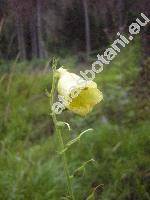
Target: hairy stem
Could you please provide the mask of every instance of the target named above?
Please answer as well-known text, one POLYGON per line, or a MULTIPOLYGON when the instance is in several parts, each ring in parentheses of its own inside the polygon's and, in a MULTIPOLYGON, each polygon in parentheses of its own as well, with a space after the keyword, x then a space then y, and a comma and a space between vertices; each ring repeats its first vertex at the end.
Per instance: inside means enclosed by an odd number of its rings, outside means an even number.
MULTIPOLYGON (((70 196, 72 200, 75 200, 72 187, 72 183, 71 183, 69 171, 66 157, 66 153, 64 152, 62 155, 63 164, 66 177, 68 190, 69 196, 70 196)), ((53 60, 52 67, 53 71, 52 88, 51 87, 50 100, 50 108, 52 108, 53 102, 54 104, 54 99, 55 91, 56 87, 57 79, 55 75, 56 70, 57 62, 54 58, 53 60)), ((62 136, 60 128, 58 125, 58 123, 55 112, 51 109, 52 110, 51 116, 52 116, 53 121, 56 133, 59 141, 60 148, 62 151, 65 147, 62 136)))

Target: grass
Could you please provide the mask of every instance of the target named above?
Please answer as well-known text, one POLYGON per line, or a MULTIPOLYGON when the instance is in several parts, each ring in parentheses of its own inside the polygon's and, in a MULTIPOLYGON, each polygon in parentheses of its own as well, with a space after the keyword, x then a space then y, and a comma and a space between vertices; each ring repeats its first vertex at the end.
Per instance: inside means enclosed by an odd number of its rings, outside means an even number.
MULTIPOLYGON (((137 108, 136 101, 134 94, 134 85, 139 69, 139 61, 140 57, 139 50, 139 45, 136 43, 128 47, 117 57, 111 65, 107 66, 101 74, 96 77, 96 81, 103 92, 104 96, 104 101, 95 108, 87 117, 83 118, 66 111, 58 118, 69 123, 72 129, 70 133, 64 126, 62 131, 65 142, 75 137, 82 131, 89 128, 93 128, 95 130, 84 135, 78 143, 72 145, 67 152, 67 156, 69 163, 69 171, 74 174, 73 183, 73 187, 76 199, 81 200, 85 199, 91 194, 96 186, 101 185, 94 194, 96 200, 150 200, 149 187, 149 170, 150 162, 149 158, 150 150, 149 125, 147 117, 143 115, 142 120, 137 117, 137 113, 140 112, 137 108), (83 163, 93 158, 97 162, 92 162, 85 166, 85 170, 81 167, 83 163), (75 172, 76 169, 80 169, 75 172)), ((47 73, 43 73, 46 64, 42 61, 35 61, 39 67, 34 63, 17 63, 12 78, 11 84, 8 85, 10 74, 5 71, 1 72, 0 81, 0 199, 6 200, 10 199, 15 200, 32 200, 58 200, 65 196, 67 192, 66 181, 63 171, 63 167, 58 152, 58 145, 54 130, 52 121, 49 116, 49 101, 45 93, 46 88, 50 91, 51 75, 47 73), (8 87, 10 88, 8 93, 6 93, 8 87)), ((77 58, 65 58, 59 62, 74 67, 77 62, 77 58)), ((80 70, 73 68, 74 72, 80 70)))

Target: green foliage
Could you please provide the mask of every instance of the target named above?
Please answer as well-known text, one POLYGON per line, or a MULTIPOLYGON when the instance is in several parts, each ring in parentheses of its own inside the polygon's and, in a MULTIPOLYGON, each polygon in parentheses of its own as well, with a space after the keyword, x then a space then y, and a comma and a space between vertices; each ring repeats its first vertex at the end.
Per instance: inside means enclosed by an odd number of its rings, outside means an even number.
MULTIPOLYGON (((136 44, 124 50, 114 61, 111 65, 107 66, 101 74, 96 77, 98 87, 102 89, 104 96, 104 101, 95 108, 91 114, 84 118, 82 118, 66 111, 59 117, 61 121, 69 122, 72 128, 69 132, 66 126, 62 126, 63 136, 67 145, 71 135, 73 142, 76 137, 81 139, 71 145, 66 152, 69 162, 69 168, 72 173, 73 187, 75 194, 77 200, 89 199, 104 200, 136 200, 149 200, 149 170, 150 162, 149 157, 150 151, 149 147, 150 143, 148 131, 149 127, 148 119, 143 116, 143 120, 137 119, 136 99, 134 95, 133 86, 138 73, 139 48, 136 44), (85 130, 93 127, 94 131, 84 134, 81 138, 79 135, 79 130, 85 130)), ((51 75, 44 73, 45 63, 40 64, 36 60, 35 63, 18 63, 15 68, 15 72, 7 73, 1 73, 0 80, 0 198, 5 200, 10 199, 19 200, 23 199, 52 200, 67 199, 66 194, 67 190, 66 185, 66 180, 63 173, 63 167, 59 158, 57 141, 53 129, 53 124, 49 119, 49 100, 45 93, 45 89, 50 90, 49 86, 51 82, 51 75), (36 64, 42 67, 33 69, 36 64), (24 70, 20 70, 20 66, 24 66, 24 70)), ((70 61, 66 59, 60 61, 64 64, 68 63, 68 67, 73 66, 77 63, 77 59, 69 57, 70 61)))

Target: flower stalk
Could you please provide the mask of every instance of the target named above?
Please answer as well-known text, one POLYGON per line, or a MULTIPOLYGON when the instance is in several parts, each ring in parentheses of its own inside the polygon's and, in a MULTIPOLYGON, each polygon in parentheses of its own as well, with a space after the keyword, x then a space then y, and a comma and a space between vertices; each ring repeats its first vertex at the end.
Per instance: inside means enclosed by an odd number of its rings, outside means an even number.
MULTIPOLYGON (((72 199, 70 200, 75 200, 73 192, 72 185, 70 177, 70 173, 69 172, 67 160, 66 156, 66 152, 62 152, 64 153, 60 155, 62 156, 64 170, 67 182, 67 184, 69 196, 72 199)), ((62 133, 61 134, 61 129, 57 120, 57 118, 55 112, 51 109, 51 114, 54 125, 55 131, 58 138, 60 150, 62 151, 65 147, 63 140, 62 133)), ((52 108, 52 106, 54 102, 55 91, 57 83, 56 71, 57 61, 58 60, 53 59, 52 66, 53 75, 52 80, 52 86, 51 91, 49 96, 50 98, 50 108, 52 108)))

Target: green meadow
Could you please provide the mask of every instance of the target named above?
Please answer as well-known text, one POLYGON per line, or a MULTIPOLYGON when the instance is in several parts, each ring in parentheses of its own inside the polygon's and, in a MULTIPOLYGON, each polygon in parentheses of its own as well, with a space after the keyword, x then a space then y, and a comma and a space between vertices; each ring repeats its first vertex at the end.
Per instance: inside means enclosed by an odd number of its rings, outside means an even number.
MULTIPOLYGON (((83 135, 79 141, 72 145, 66 152, 67 160, 71 176, 73 189, 76 200, 92 199, 101 200, 150 200, 150 169, 150 138, 149 133, 150 127, 149 122, 148 101, 141 96, 148 92, 148 86, 144 85, 142 89, 139 82, 140 60, 140 45, 136 42, 123 49, 110 65, 104 66, 104 70, 99 74, 97 74, 95 80, 99 88, 103 93, 104 97, 103 101, 96 105, 92 112, 85 117, 81 117, 66 110, 57 118, 61 121, 64 121, 70 124, 71 130, 69 131, 66 125, 62 127, 62 135, 65 143, 75 138, 83 131, 90 128, 94 130, 83 135)), ((36 59, 31 61, 0 61, 0 200, 55 200, 66 199, 67 187, 61 157, 59 153, 58 140, 55 133, 50 111, 49 99, 46 94, 46 90, 50 91, 52 80, 52 72, 47 60, 40 60, 36 59)), ((90 58, 90 62, 85 66, 77 56, 68 55, 59 57, 59 65, 62 65, 72 72, 79 74, 80 70, 91 69, 91 64, 96 58, 95 54, 90 58)))

